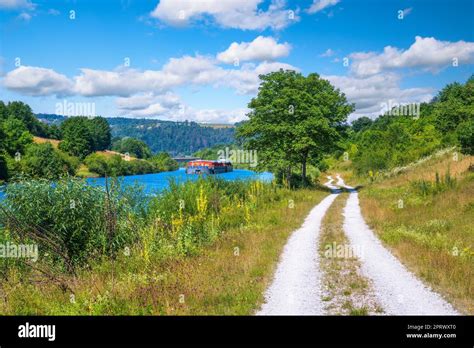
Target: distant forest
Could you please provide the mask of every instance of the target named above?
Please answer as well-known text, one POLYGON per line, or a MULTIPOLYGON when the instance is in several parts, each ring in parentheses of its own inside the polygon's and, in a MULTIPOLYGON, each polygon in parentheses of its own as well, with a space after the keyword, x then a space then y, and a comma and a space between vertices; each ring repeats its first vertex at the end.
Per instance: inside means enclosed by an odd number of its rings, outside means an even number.
MULTIPOLYGON (((209 126, 187 121, 179 122, 145 119, 115 118, 106 118, 109 124, 114 138, 132 137, 142 140, 149 146, 153 153, 168 152, 173 156, 182 155, 189 155, 205 148, 211 147, 217 144, 230 144, 234 142, 234 127, 217 127, 209 126)), ((58 125, 66 118, 60 115, 42 114, 37 114, 38 119, 49 124, 54 124, 58 125)))

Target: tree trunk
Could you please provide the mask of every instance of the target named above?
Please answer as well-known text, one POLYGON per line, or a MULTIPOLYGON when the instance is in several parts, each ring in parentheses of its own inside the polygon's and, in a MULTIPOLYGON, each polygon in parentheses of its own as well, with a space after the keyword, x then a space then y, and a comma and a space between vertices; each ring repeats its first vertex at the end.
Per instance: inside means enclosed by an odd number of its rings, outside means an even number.
POLYGON ((302 162, 302 180, 303 186, 306 186, 306 175, 307 155, 305 155, 302 162))
POLYGON ((291 181, 290 183, 291 177, 291 166, 288 166, 286 172, 286 181, 288 185, 289 188, 291 185, 291 181))

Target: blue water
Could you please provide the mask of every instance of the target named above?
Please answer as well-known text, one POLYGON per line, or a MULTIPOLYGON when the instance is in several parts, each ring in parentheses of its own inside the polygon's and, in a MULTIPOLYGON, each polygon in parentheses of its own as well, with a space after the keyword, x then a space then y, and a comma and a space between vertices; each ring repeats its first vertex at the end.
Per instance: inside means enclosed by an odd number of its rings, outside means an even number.
MULTIPOLYGON (((157 193, 168 187, 170 179, 179 182, 183 182, 187 180, 197 180, 200 175, 186 174, 184 167, 175 171, 150 174, 127 176, 120 177, 121 183, 124 185, 132 185, 137 184, 143 187, 145 194, 152 194, 157 193)), ((273 179, 273 175, 267 172, 257 173, 249 170, 239 169, 235 169, 234 171, 229 173, 216 174, 213 176, 231 181, 238 180, 253 180, 270 181, 273 179)), ((105 186, 105 178, 88 178, 87 182, 95 186, 105 186)), ((0 201, 4 195, 2 188, 0 185, 0 201)))

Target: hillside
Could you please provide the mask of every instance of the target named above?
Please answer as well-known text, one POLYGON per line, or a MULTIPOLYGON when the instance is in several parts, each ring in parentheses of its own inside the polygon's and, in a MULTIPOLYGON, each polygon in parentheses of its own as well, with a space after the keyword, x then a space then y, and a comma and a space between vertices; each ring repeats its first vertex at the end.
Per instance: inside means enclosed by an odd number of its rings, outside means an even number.
MULTIPOLYGON (((131 137, 139 139, 145 142, 154 153, 163 152, 169 152, 172 156, 181 155, 190 155, 195 152, 219 144, 231 144, 234 140, 234 126, 230 125, 214 124, 199 124, 195 122, 177 122, 146 119, 135 119, 119 117, 106 118, 111 128, 113 137, 131 137)), ((62 116, 50 114, 36 114, 37 118, 45 123, 58 125, 66 118, 62 116)))
POLYGON ((393 171, 384 178, 378 178, 374 181, 362 182, 360 178, 353 177, 352 181, 364 185, 360 190, 360 202, 363 215, 370 227, 374 229, 380 239, 407 268, 438 292, 442 294, 457 308, 466 314, 474 314, 474 303, 472 295, 474 291, 474 229, 472 223, 474 215, 474 156, 465 156, 449 150, 440 152, 423 160, 408 165, 400 172, 393 171))

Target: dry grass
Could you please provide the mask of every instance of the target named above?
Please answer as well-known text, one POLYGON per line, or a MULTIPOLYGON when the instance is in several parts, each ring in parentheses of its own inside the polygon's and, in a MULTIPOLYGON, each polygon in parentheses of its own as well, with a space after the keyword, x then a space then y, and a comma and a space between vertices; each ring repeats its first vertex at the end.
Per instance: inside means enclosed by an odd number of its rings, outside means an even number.
POLYGON ((356 249, 349 249, 351 246, 343 231, 343 208, 349 194, 345 193, 339 195, 328 210, 323 220, 320 244, 321 266, 323 273, 322 287, 326 313, 332 315, 364 315, 379 314, 383 312, 382 308, 376 299, 370 280, 363 276, 360 271, 360 262, 355 253, 356 249), (348 250, 350 253, 344 253, 340 250, 348 250))
POLYGON ((282 249, 290 233, 301 225, 305 217, 313 206, 326 196, 326 192, 310 190, 293 191, 288 198, 294 200, 294 208, 289 208, 288 200, 272 203, 258 211, 248 227, 226 231, 216 243, 202 251, 200 255, 165 261, 156 259, 146 263, 140 256, 141 250, 132 250, 130 256, 121 255, 114 263, 110 261, 94 265, 91 271, 84 272, 75 280, 70 279, 70 284, 75 293, 72 301, 69 293, 64 293, 50 284, 27 285, 15 279, 15 275, 10 275, 10 281, 3 285, 4 298, 9 300, 0 303, 0 314, 50 314, 121 315, 125 314, 138 315, 148 314, 155 315, 241 315, 252 314, 262 303, 264 290, 271 280, 282 249))
POLYGON ((474 162, 474 156, 464 156, 453 162, 452 153, 440 158, 432 159, 397 176, 377 182, 363 189, 360 195, 362 211, 368 223, 378 234, 381 239, 408 268, 445 297, 462 313, 474 315, 474 174, 468 171, 468 166, 474 162), (424 196, 416 192, 411 183, 418 180, 434 181, 436 172, 443 176, 448 171, 456 178, 457 186, 441 192, 424 196), (403 199, 403 207, 398 209, 397 200, 403 199))
POLYGON ((58 148, 58 146, 60 142, 59 140, 44 138, 36 136, 34 136, 33 139, 34 143, 38 144, 49 143, 55 148, 58 148))

